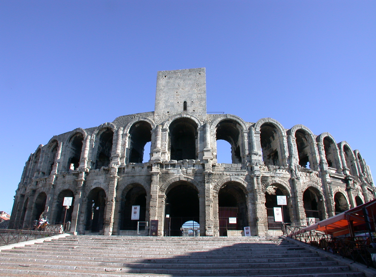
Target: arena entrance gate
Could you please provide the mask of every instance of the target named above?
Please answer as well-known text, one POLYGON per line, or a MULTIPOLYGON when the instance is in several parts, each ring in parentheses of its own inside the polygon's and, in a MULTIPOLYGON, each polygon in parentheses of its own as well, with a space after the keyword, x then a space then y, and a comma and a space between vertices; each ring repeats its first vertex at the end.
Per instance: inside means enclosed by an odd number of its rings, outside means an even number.
POLYGON ((180 181, 173 184, 170 189, 166 196, 165 212, 164 233, 165 236, 182 236, 183 230, 183 224, 188 221, 192 221, 199 222, 199 203, 198 192, 195 187, 191 183, 180 181))

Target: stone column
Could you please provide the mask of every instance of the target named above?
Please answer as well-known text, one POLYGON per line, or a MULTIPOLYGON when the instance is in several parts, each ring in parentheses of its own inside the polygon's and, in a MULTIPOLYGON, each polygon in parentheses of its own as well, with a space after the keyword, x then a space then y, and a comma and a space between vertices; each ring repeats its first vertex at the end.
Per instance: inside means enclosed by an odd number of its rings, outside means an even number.
MULTIPOLYGON (((265 195, 262 190, 261 180, 259 176, 256 176, 252 178, 256 189, 255 188, 254 196, 255 200, 256 228, 256 234, 254 235, 261 236, 265 236, 267 233, 267 214, 265 204, 266 202, 265 195)), ((252 232, 254 231, 253 229, 252 232)))
MULTIPOLYGON (((71 227, 70 232, 74 234, 75 235, 77 235, 79 228, 78 224, 80 214, 83 218, 84 216, 84 210, 82 207, 82 196, 84 189, 85 176, 85 172, 80 172, 79 176, 76 181, 77 185, 75 194, 74 199, 74 205, 72 213, 71 227)), ((81 228, 80 233, 83 233, 83 228, 81 228)))
POLYGON ((242 162, 248 162, 247 158, 248 158, 249 153, 248 144, 248 134, 247 130, 244 130, 243 133, 243 142, 244 140, 243 147, 243 153, 242 162))
POLYGON ((346 181, 346 190, 350 203, 350 209, 356 207, 356 205, 354 199, 353 193, 354 187, 354 182, 352 178, 348 178, 347 176, 346 181))
POLYGON ((125 135, 124 133, 124 138, 122 144, 123 145, 122 148, 123 150, 121 152, 120 159, 120 163, 122 166, 126 164, 127 155, 128 147, 129 135, 127 132, 125 135))
POLYGON ((161 161, 161 137, 162 127, 161 125, 157 125, 154 132, 155 138, 155 144, 152 150, 152 155, 151 159, 154 161, 161 161))
POLYGON ((370 199, 369 196, 367 189, 367 185, 363 183, 361 185, 362 191, 364 198, 365 203, 369 202, 370 201, 372 200, 370 199))
POLYGON ((331 182, 329 173, 328 172, 328 164, 326 159, 324 146, 322 142, 317 142, 318 150, 320 157, 320 163, 321 177, 324 194, 325 202, 324 202, 326 207, 327 215, 330 217, 335 215, 334 209, 334 205, 332 192, 330 186, 331 182))
POLYGON ((204 154, 203 159, 205 160, 209 160, 213 158, 211 146, 211 135, 210 124, 208 123, 206 123, 205 128, 204 145, 204 154))
POLYGON ((159 169, 157 164, 152 165, 151 178, 151 182, 150 191, 149 202, 150 220, 158 220, 158 236, 162 236, 163 234, 164 215, 162 214, 164 209, 161 209, 164 207, 161 207, 163 199, 159 199, 159 178, 160 174, 159 169))
POLYGON ((293 206, 295 217, 295 223, 299 226, 307 226, 306 214, 305 213, 303 198, 303 191, 300 189, 301 187, 300 177, 295 177, 291 179, 293 191, 292 199, 291 200, 293 204, 293 206))
POLYGON ((33 204, 35 203, 35 191, 32 191, 29 197, 29 199, 26 211, 22 228, 27 228, 32 227, 32 220, 34 220, 30 217, 32 217, 33 204))
POLYGON ((115 167, 111 167, 110 177, 109 178, 110 180, 108 190, 104 220, 104 235, 108 236, 112 235, 114 219, 115 202, 116 198, 116 192, 118 180, 119 178, 117 174, 117 168, 115 167))
POLYGON ((213 230, 214 228, 214 219, 213 212, 214 214, 213 207, 213 200, 212 195, 213 191, 211 186, 210 173, 205 173, 205 196, 204 200, 205 202, 203 206, 204 206, 205 210, 205 230, 202 230, 204 228, 201 228, 201 231, 205 236, 213 236, 214 234, 213 230))
POLYGON ((340 156, 342 163, 342 169, 344 174, 346 175, 350 175, 350 171, 349 166, 350 166, 352 165, 347 165, 347 163, 343 149, 338 149, 339 151, 340 156))

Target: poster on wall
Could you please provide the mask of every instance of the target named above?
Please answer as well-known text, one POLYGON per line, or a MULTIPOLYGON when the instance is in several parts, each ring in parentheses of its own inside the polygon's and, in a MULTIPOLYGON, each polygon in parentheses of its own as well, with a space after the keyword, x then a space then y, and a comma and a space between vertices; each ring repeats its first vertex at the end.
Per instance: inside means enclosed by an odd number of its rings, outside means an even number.
POLYGON ((245 228, 244 226, 244 236, 251 236, 251 233, 250 226, 246 226, 245 228))
POLYGON ((70 207, 72 205, 72 201, 73 197, 64 197, 63 204, 63 206, 68 207, 70 207))
POLYGON ((277 198, 277 205, 281 206, 286 205, 287 205, 287 200, 286 196, 282 195, 278 195, 277 198))
POLYGON ((273 208, 274 210, 274 216, 275 222, 283 222, 282 211, 283 210, 279 207, 275 207, 273 208))
POLYGON ((139 220, 140 214, 140 206, 138 205, 133 205, 132 208, 131 220, 139 220))
POLYGON ((309 217, 307 218, 308 222, 308 226, 310 226, 316 223, 316 219, 313 217, 309 217))
POLYGON ((229 224, 237 224, 237 218, 235 217, 229 217, 229 224))

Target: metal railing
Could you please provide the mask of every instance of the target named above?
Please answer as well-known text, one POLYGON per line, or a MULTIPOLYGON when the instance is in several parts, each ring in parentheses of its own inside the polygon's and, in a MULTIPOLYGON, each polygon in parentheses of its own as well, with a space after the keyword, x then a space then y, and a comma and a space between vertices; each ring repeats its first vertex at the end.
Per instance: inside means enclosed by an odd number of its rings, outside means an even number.
POLYGON ((47 237, 62 233, 61 231, 62 227, 60 228, 57 226, 49 226, 48 230, 42 231, 35 230, 11 229, 0 229, 0 246, 3 246, 16 243, 47 237))
POLYGON ((308 231, 304 232, 301 230, 305 227, 298 227, 288 226, 286 230, 287 236, 315 247, 322 249, 322 250, 348 258, 356 262, 362 263, 369 267, 369 266, 376 267, 376 243, 373 242, 375 238, 371 237, 367 234, 366 236, 350 237, 346 237, 336 238, 319 231, 313 230, 308 231))

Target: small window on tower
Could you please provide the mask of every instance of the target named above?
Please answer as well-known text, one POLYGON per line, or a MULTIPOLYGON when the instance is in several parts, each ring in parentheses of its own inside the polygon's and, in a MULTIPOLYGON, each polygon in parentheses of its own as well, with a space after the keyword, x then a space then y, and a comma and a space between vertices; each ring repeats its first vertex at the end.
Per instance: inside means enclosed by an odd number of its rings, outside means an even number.
POLYGON ((187 103, 188 102, 184 101, 183 106, 183 110, 186 111, 187 111, 187 103))

